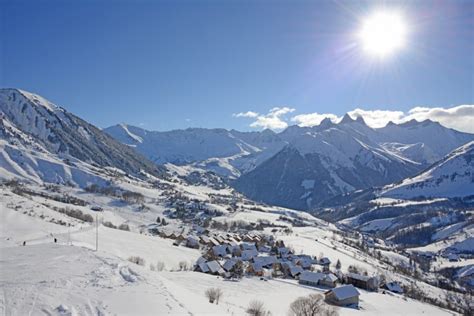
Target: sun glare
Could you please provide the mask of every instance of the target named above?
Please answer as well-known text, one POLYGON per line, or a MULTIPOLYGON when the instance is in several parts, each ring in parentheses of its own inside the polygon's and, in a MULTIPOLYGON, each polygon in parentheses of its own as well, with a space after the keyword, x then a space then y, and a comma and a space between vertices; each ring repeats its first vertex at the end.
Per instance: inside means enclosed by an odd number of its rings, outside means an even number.
POLYGON ((391 54, 400 49, 405 45, 407 32, 406 24, 402 16, 398 12, 384 11, 380 11, 372 14, 365 19, 359 34, 359 37, 365 51, 370 54, 375 56, 384 57, 391 54))

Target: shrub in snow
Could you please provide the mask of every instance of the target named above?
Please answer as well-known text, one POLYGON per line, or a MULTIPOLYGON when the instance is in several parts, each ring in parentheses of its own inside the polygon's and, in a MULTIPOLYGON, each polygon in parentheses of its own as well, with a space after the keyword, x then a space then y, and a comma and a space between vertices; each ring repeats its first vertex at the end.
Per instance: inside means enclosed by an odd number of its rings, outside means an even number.
POLYGON ((179 264, 179 270, 182 271, 188 271, 189 269, 188 263, 185 261, 180 261, 179 264))
POLYGON ((165 267, 165 266, 164 262, 158 261, 156 265, 156 270, 159 271, 163 271, 165 267))
POLYGON ((120 225, 119 225, 118 229, 126 231, 130 231, 129 225, 124 223, 120 225))
POLYGON ((288 314, 292 316, 314 316, 318 315, 327 316, 334 316, 338 315, 337 310, 332 306, 325 304, 323 296, 319 294, 312 294, 306 297, 298 297, 295 301, 291 303, 289 312, 288 314))
POLYGON ((125 202, 132 203, 143 203, 144 201, 144 197, 141 193, 135 192, 127 191, 122 194, 122 198, 125 202))
POLYGON ((145 264, 145 259, 142 258, 138 256, 132 256, 128 258, 128 262, 129 261, 138 265, 144 266, 145 264))
POLYGON ((105 221, 107 222, 103 222, 103 225, 110 228, 116 229, 118 227, 116 226, 112 223, 109 221, 105 221))
POLYGON ((84 222, 93 222, 93 218, 90 214, 86 214, 79 210, 71 209, 67 207, 65 208, 56 208, 58 207, 54 208, 53 209, 58 212, 66 215, 80 220, 84 222))
POLYGON ((255 316, 262 316, 271 315, 271 313, 265 309, 263 302, 257 300, 253 300, 255 301, 250 302, 249 306, 247 307, 246 312, 248 315, 255 316))
POLYGON ((215 302, 217 306, 223 293, 221 289, 217 288, 210 288, 206 290, 205 294, 211 304, 215 302))

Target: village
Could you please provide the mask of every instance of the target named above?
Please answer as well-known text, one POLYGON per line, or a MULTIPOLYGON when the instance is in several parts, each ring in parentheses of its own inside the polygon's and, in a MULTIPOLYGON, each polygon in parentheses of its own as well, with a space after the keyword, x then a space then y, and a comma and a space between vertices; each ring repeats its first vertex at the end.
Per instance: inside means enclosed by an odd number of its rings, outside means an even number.
POLYGON ((277 278, 292 281, 300 286, 313 287, 324 291, 325 301, 329 304, 344 307, 359 308, 359 299, 360 293, 357 288, 369 291, 388 291, 399 294, 404 292, 403 287, 397 282, 388 282, 378 275, 371 275, 349 269, 349 273, 342 273, 339 260, 333 261, 327 257, 317 257, 304 254, 297 254, 281 240, 275 239, 273 235, 256 232, 224 233, 212 232, 208 229, 195 224, 188 229, 183 229, 179 232, 152 224, 149 228, 150 232, 163 238, 173 239, 173 245, 198 249, 202 251, 202 255, 194 264, 192 268, 195 272, 210 274, 229 281, 238 281, 244 277, 254 277, 264 281, 277 278))

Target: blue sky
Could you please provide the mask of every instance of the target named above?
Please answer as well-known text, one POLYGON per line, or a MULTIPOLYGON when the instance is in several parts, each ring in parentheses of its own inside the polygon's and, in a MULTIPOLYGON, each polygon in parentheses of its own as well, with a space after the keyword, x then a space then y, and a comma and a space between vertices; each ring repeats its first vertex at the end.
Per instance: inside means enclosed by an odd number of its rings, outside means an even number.
POLYGON ((354 109, 408 111, 417 106, 446 108, 474 102, 474 1, 365 1, 62 1, 4 1, 0 2, 0 86, 21 88, 41 95, 100 127, 125 122, 152 130, 165 130, 190 127, 221 127, 249 130, 254 118, 233 118, 232 113, 252 111, 263 115, 276 107, 293 109, 282 117, 290 123, 293 116, 309 113, 334 113, 337 117, 354 109), (386 59, 380 60, 363 52, 355 37, 364 17, 382 6, 402 11, 409 29, 407 44, 403 49, 386 59))

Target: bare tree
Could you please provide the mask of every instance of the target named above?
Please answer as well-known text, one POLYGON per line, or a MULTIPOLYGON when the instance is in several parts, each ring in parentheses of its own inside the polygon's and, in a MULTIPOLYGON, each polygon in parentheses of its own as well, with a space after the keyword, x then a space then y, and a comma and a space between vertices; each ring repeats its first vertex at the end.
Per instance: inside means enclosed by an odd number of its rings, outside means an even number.
POLYGON ((265 309, 263 302, 256 300, 253 301, 252 300, 246 310, 246 313, 251 316, 266 316, 271 314, 270 312, 265 309))
POLYGON ((337 310, 333 307, 324 303, 324 299, 322 295, 318 294, 312 294, 306 297, 300 297, 295 300, 290 306, 289 315, 292 316, 334 316, 338 315, 337 310))

